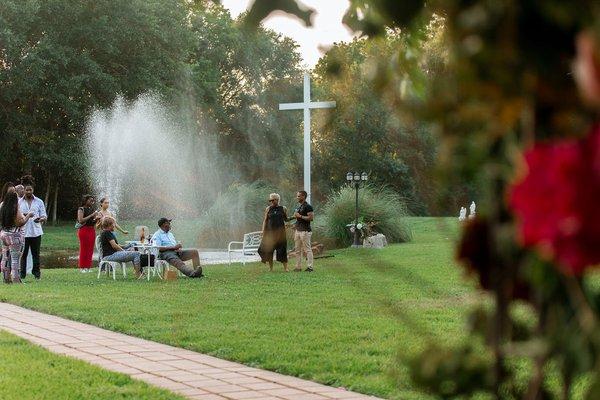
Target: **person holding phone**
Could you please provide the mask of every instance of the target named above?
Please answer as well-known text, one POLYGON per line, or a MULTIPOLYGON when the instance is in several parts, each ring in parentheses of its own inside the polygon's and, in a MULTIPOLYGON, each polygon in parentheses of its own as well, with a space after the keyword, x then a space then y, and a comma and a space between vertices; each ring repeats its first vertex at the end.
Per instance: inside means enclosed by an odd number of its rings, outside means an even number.
POLYGON ((26 277, 27 263, 27 258, 29 251, 31 251, 32 261, 32 274, 36 279, 40 279, 41 275, 40 266, 40 251, 43 232, 42 225, 47 219, 47 215, 44 203, 42 200, 34 195, 34 179, 30 176, 26 176, 21 179, 24 187, 24 194, 23 198, 19 203, 20 212, 24 215, 31 214, 31 218, 26 223, 23 228, 25 239, 23 253, 20 266, 20 276, 22 280, 26 277))
POLYGON ((313 253, 311 245, 312 230, 311 229, 311 223, 314 219, 314 208, 306 201, 307 197, 307 192, 303 190, 297 192, 297 196, 298 204, 293 215, 296 219, 294 239, 295 243, 295 249, 297 253, 296 267, 293 271, 301 271, 302 257, 303 252, 306 254, 307 264, 306 272, 313 272, 313 253))
POLYGON ((79 260, 78 264, 81 272, 85 273, 89 272, 92 266, 92 260, 95 242, 95 224, 97 220, 101 218, 101 212, 94 210, 95 197, 90 195, 84 195, 81 207, 78 208, 77 215, 77 221, 81 226, 78 230, 77 235, 80 243, 79 260))
POLYGON ((19 264, 22 254, 22 247, 25 239, 22 227, 33 217, 33 212, 23 215, 20 210, 18 197, 16 192, 10 192, 5 197, 0 212, 0 241, 3 256, 0 265, 5 283, 20 283, 19 264))

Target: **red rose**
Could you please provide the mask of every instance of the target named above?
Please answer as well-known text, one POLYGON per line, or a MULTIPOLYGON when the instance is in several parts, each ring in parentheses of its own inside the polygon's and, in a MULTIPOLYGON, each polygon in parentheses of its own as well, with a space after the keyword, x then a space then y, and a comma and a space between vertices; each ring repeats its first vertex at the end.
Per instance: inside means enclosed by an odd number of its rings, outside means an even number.
POLYGON ((525 159, 528 169, 526 176, 511 188, 509 202, 517 218, 522 245, 535 247, 545 256, 557 262, 561 269, 567 274, 580 275, 587 267, 600 263, 600 124, 592 129, 587 138, 580 140, 572 140, 536 146, 525 154, 525 159))

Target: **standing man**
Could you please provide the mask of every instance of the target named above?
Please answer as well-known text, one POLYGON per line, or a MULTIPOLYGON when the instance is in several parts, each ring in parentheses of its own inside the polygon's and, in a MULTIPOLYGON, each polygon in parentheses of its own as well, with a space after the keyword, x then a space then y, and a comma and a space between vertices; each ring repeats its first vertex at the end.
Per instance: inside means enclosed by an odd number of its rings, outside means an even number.
POLYGON ((306 202, 307 192, 303 190, 297 192, 297 199, 299 204, 295 210, 294 216, 296 219, 294 239, 295 243, 295 250, 297 254, 297 259, 295 271, 301 271, 302 253, 306 252, 307 264, 306 272, 313 272, 313 254, 311 244, 311 237, 312 233, 311 228, 311 222, 314 218, 314 214, 313 207, 306 202))
POLYGON ((43 235, 42 224, 48 220, 44 203, 40 198, 34 196, 34 184, 32 176, 27 176, 23 178, 24 196, 19 205, 20 211, 25 215, 32 212, 33 216, 29 219, 24 227, 25 239, 23 254, 21 258, 20 275, 21 279, 25 278, 27 270, 27 258, 29 251, 31 251, 33 268, 32 273, 36 279, 40 279, 41 274, 40 267, 40 251, 42 235, 43 235))
POLYGON ((185 275, 191 278, 200 278, 204 276, 200 264, 199 254, 197 250, 182 250, 182 245, 176 241, 171 229, 171 220, 163 217, 159 219, 158 224, 160 229, 152 235, 152 241, 154 245, 158 246, 159 254, 159 258, 166 261, 185 275), (193 268, 184 263, 189 260, 192 260, 193 268))

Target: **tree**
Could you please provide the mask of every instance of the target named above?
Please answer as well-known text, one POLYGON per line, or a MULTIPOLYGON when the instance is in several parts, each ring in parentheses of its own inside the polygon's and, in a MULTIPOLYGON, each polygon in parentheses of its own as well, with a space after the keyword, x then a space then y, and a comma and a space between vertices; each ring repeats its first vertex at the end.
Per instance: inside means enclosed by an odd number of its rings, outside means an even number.
POLYGON ((321 59, 315 69, 318 86, 324 97, 336 99, 338 107, 328 121, 315 121, 323 127, 315 136, 315 169, 319 171, 317 187, 328 188, 335 187, 344 179, 345 171, 370 171, 370 179, 379 184, 389 186, 403 197, 412 213, 422 215, 435 210, 434 184, 431 178, 437 148, 427 125, 408 119, 398 118, 392 105, 381 96, 369 77, 370 71, 381 58, 391 59, 404 39, 400 32, 390 31, 377 42, 357 39, 350 43, 337 44, 321 59), (331 80, 329 72, 333 65, 337 66, 336 76, 331 80))
POLYGON ((186 29, 186 9, 181 2, 173 0, 164 1, 120 0, 114 1, 30 0, 20 1, 6 0, 0 6, 0 109, 0 124, 3 133, 2 144, 6 157, 2 158, 0 171, 32 171, 55 185, 75 183, 82 189, 86 169, 86 158, 83 154, 86 118, 92 108, 108 106, 119 93, 130 99, 145 91, 154 90, 167 96, 178 91, 183 64, 187 55, 188 33, 186 29))
POLYGON ((297 174, 300 159, 301 137, 295 134, 301 117, 278 112, 278 104, 286 95, 299 93, 301 80, 300 59, 296 44, 291 40, 268 30, 260 29, 254 31, 246 29, 239 21, 233 21, 227 11, 220 5, 201 3, 193 6, 190 20, 194 41, 190 64, 191 97, 196 100, 189 105, 200 132, 206 135, 214 131, 222 157, 223 170, 232 170, 232 180, 254 181, 262 179, 288 187, 295 187, 290 177, 297 174))

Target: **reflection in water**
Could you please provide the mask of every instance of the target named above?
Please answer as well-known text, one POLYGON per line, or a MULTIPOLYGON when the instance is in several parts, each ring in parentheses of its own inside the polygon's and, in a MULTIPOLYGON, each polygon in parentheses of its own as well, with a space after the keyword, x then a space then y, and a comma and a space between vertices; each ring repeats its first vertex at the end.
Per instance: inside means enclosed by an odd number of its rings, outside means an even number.
MULTIPOLYGON (((41 258, 41 268, 46 269, 77 268, 78 264, 78 250, 48 250, 46 251, 42 251, 41 258)), ((200 249, 200 261, 202 265, 211 265, 226 264, 230 261, 226 250, 212 249, 200 249)), ((261 259, 257 256, 243 256, 237 253, 232 255, 231 261, 234 263, 242 262, 242 258, 246 262, 255 262, 261 259)), ((93 259, 95 264, 97 258, 97 254, 94 254, 93 259)))
POLYGON ((40 256, 41 268, 49 269, 62 268, 76 268, 78 264, 78 250, 42 250, 40 256))

